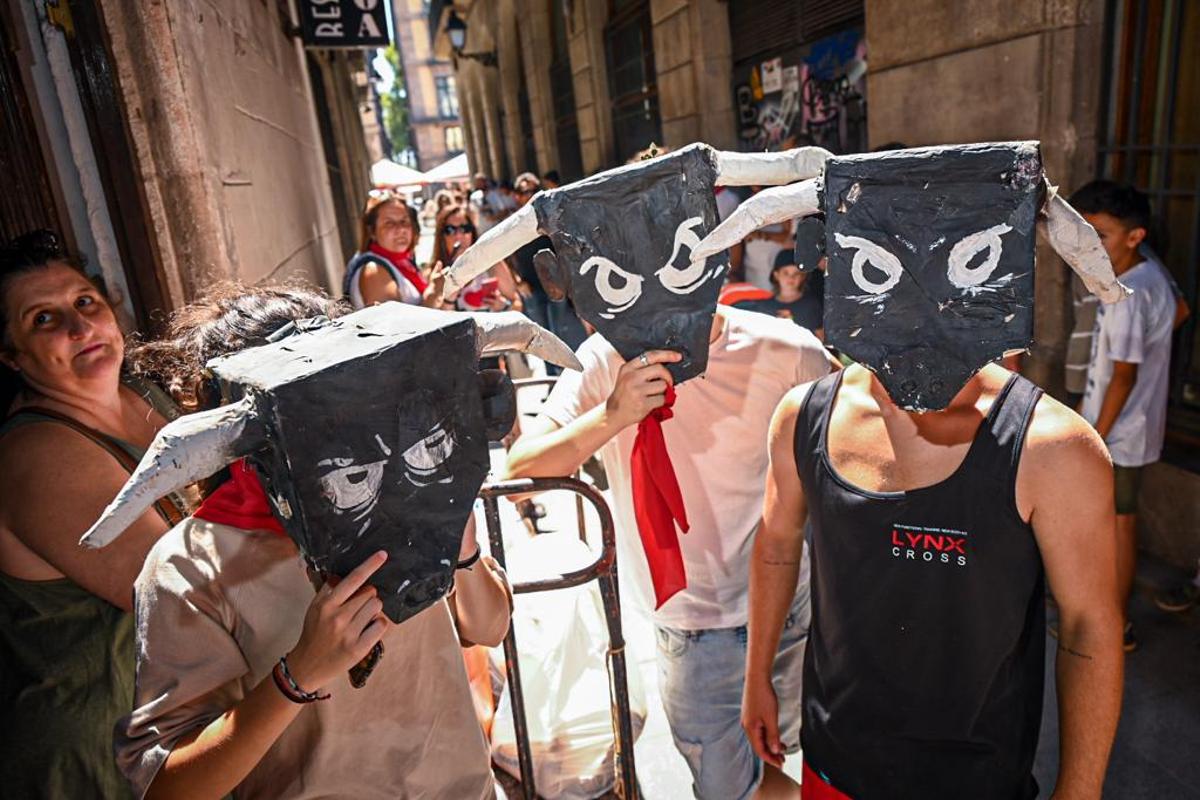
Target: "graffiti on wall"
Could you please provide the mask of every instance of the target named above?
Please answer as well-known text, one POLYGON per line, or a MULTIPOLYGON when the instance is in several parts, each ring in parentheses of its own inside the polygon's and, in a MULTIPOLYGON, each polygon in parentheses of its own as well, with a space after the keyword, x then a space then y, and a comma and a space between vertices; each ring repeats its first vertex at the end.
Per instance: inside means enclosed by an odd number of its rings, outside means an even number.
POLYGON ((743 147, 750 150, 774 150, 803 145, 820 145, 836 153, 857 152, 866 148, 866 44, 861 31, 852 29, 818 41, 800 51, 799 63, 787 64, 787 57, 776 57, 751 66, 746 80, 735 88, 735 100, 739 122, 739 135, 743 147))

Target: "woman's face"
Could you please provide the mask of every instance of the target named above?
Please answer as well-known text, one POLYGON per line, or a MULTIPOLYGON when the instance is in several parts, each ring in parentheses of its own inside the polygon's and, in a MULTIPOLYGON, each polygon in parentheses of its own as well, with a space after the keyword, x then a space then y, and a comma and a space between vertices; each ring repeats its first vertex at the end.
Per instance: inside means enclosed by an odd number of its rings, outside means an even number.
POLYGON ((807 276, 797 267, 793 265, 788 265, 780 268, 775 271, 775 276, 779 287, 780 293, 794 294, 799 292, 803 286, 807 276))
POLYGON ((445 252, 449 258, 453 258, 461 253, 473 243, 475 234, 473 225, 464 213, 458 212, 448 216, 444 222, 440 234, 443 238, 445 252))
POLYGON ((123 358, 123 337, 112 310, 93 285, 81 274, 62 262, 50 262, 47 266, 11 278, 6 291, 7 345, 2 358, 5 364, 20 371, 26 384, 37 390, 67 390, 82 383, 112 379, 118 375, 123 358))
POLYGON ((390 201, 379 207, 372 235, 375 242, 387 250, 402 252, 411 248, 414 238, 414 234, 407 208, 396 202, 390 201))

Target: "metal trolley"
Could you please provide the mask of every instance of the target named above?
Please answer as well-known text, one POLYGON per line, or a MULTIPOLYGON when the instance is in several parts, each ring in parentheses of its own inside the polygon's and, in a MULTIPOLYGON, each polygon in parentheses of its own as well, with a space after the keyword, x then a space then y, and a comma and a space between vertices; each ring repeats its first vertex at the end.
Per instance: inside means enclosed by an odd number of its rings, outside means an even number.
MULTIPOLYGON (((479 495, 483 502, 491 553, 501 566, 506 566, 499 511, 499 497, 557 490, 571 491, 576 495, 581 537, 584 537, 584 501, 590 502, 596 509, 600 522, 602 547, 598 558, 588 566, 547 579, 513 584, 514 594, 548 591, 572 587, 594 580, 599 582, 609 637, 607 661, 615 743, 616 794, 625 800, 638 800, 639 793, 634 762, 634 741, 628 689, 624 639, 621 626, 613 518, 606 502, 597 490, 577 478, 564 477, 511 480, 485 485, 479 495)), ((508 690, 511 694, 514 730, 518 751, 521 787, 525 800, 535 800, 536 790, 514 629, 510 626, 504 645, 508 690)))

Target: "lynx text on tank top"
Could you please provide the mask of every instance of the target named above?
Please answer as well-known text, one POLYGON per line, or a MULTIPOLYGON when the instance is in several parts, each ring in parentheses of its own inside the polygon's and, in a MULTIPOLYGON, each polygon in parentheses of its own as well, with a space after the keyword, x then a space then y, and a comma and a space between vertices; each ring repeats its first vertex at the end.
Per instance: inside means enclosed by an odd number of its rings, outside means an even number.
POLYGON ((854 800, 881 798, 1034 798, 1038 788, 1031 774, 1042 709, 1045 613, 1043 567, 1031 527, 1020 517, 1015 500, 1016 474, 1025 432, 1042 390, 1017 375, 1006 384, 978 429, 963 462, 951 476, 933 486, 886 494, 858 488, 837 474, 827 453, 827 429, 842 373, 838 371, 814 384, 796 420, 795 456, 809 511, 813 624, 805 656, 802 743, 805 761, 854 800))

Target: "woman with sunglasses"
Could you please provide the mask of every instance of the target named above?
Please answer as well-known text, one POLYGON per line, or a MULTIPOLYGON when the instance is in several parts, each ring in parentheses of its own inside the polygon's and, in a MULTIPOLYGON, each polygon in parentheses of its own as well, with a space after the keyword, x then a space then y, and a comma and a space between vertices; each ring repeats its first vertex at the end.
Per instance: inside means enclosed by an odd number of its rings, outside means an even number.
POLYGON ((111 305, 51 232, 35 230, 0 248, 0 418, 0 556, 0 719, 0 793, 8 797, 131 797, 130 791, 112 756, 112 732, 115 722, 131 708, 134 689, 134 619, 131 610, 135 580, 151 547, 186 511, 186 500, 164 503, 140 517, 111 550, 90 550, 78 546, 78 539, 125 482, 157 432, 175 412, 163 392, 129 377, 125 369, 125 340, 111 305))
POLYGON ((441 270, 436 266, 427 280, 416 266, 414 256, 420 230, 417 212, 402 196, 390 190, 372 190, 369 194, 360 223, 359 250, 347 265, 343 289, 355 310, 389 300, 441 308, 441 270))
MULTIPOLYGON (((470 311, 501 311, 513 308, 521 311, 522 305, 516 282, 506 263, 499 262, 486 272, 472 280, 457 296, 456 305, 459 310, 470 311)), ((477 234, 476 227, 465 207, 459 204, 449 204, 438 213, 436 224, 437 237, 433 251, 434 272, 439 272, 443 265, 448 267, 474 242, 477 234)))

